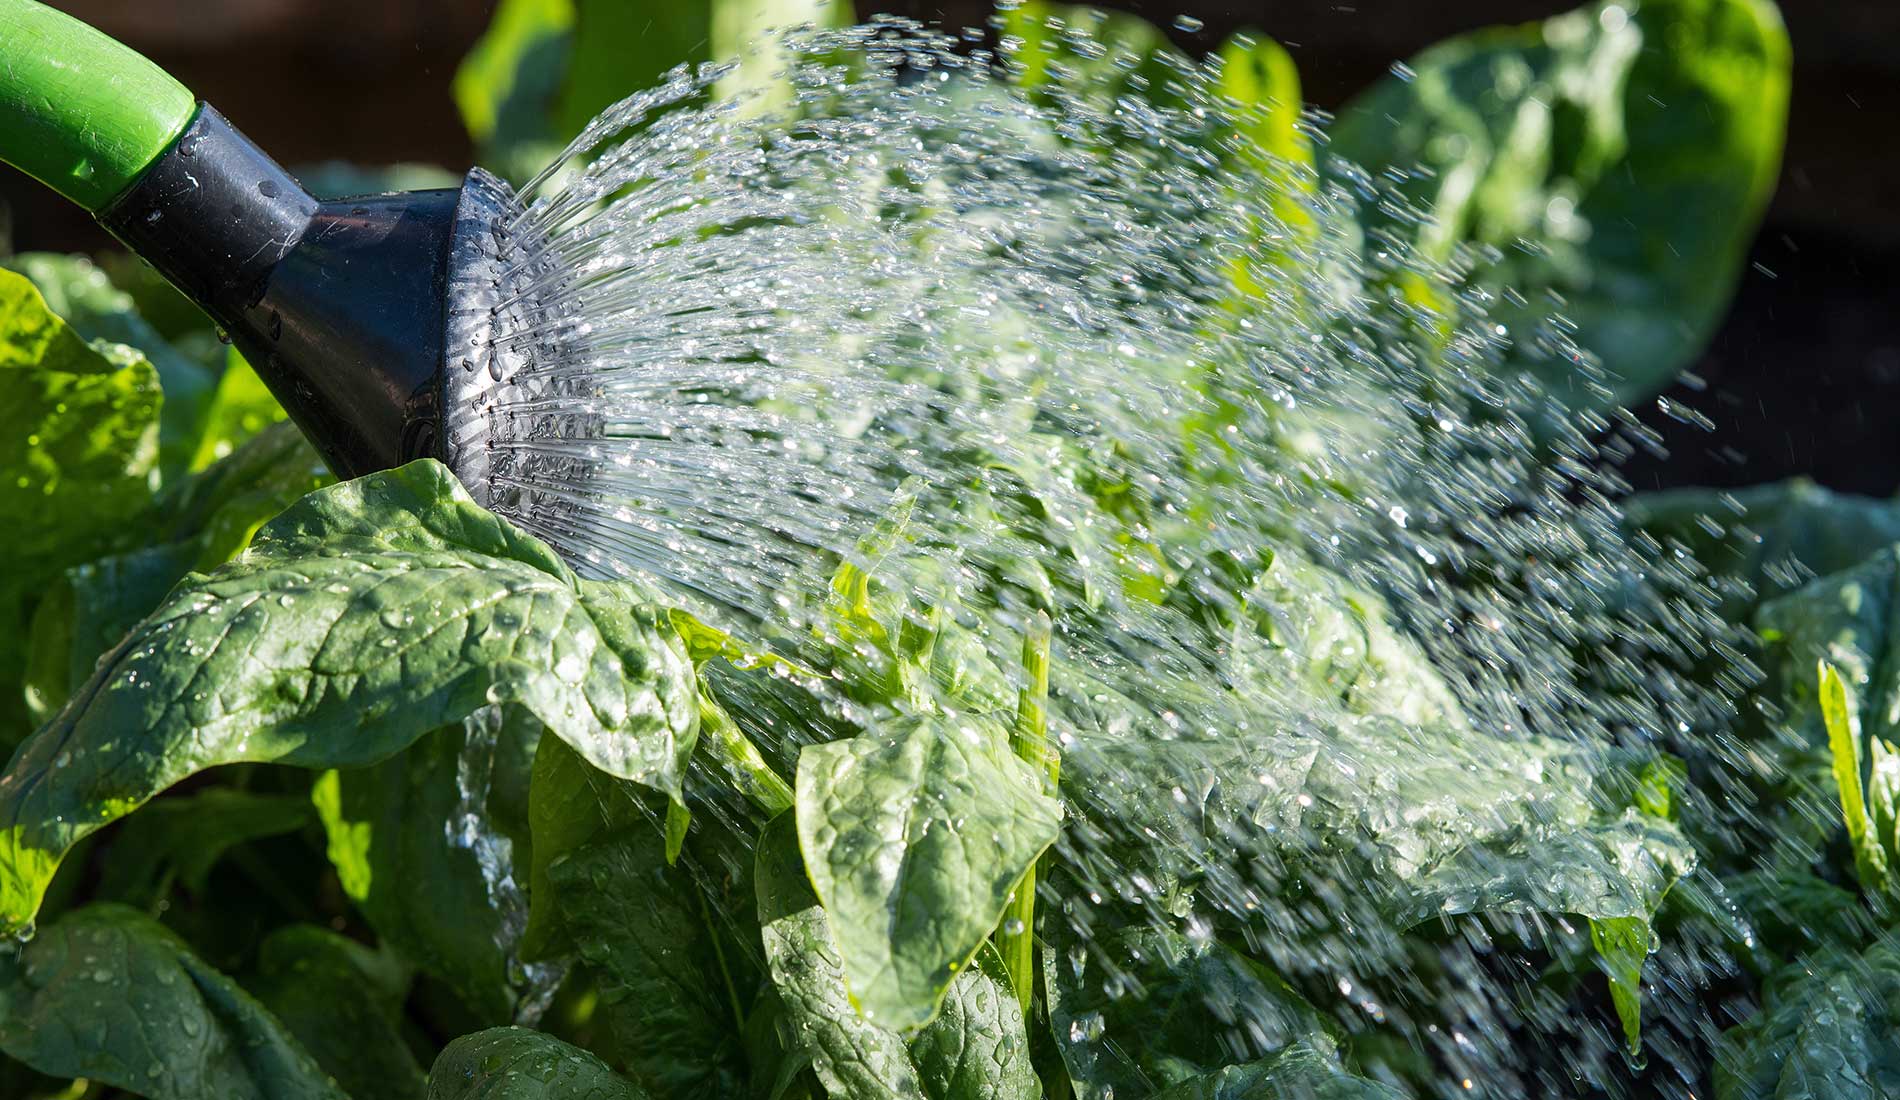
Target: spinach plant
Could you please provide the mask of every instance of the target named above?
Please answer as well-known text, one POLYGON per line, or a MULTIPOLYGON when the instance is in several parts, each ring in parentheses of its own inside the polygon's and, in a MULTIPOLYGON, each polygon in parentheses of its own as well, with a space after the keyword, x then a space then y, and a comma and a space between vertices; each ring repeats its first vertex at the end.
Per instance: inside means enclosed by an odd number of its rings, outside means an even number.
MULTIPOLYGON (((1695 1063, 1667 1030, 1670 1058, 1722 1098, 1827 1096, 1840 1075, 1893 1088, 1891 904, 1896 778, 1891 736, 1900 526, 1892 505, 1773 486, 1733 503, 1763 529, 1741 538, 1707 518, 1729 502, 1682 493, 1632 503, 1628 533, 1705 563, 1727 638, 1765 671, 1736 693, 1767 704, 1736 724, 1756 773, 1639 748, 1608 770, 1567 740, 1489 729, 1378 595, 1288 540, 1249 557, 1206 550, 1187 518, 1136 515, 1127 453, 1081 453, 1043 425, 1052 467, 1019 478, 1091 499, 1120 526, 1037 532, 1075 557, 1113 561, 1125 595, 1176 611, 1207 639, 1195 690, 1243 699, 1263 725, 1323 722, 1324 737, 1244 735, 1071 746, 1048 719, 1055 698, 1127 725, 1135 708, 1090 673, 1086 637, 1036 611, 1035 594, 1081 582, 1029 561, 920 586, 903 503, 833 575, 810 639, 794 652, 755 652, 637 582, 593 580, 475 501, 432 460, 334 485, 247 369, 147 274, 66 257, 17 256, 0 275, 0 511, 11 524, 0 584, 0 924, 21 942, 0 956, 0 1095, 24 1096, 792 1098, 974 1100, 1427 1096, 1459 1092, 1468 1035, 1426 1051, 1448 994, 1518 999, 1599 1020, 1603 1047, 1639 1059, 1664 938, 1723 941, 1748 989, 1747 1014, 1695 1063), (1015 665, 971 638, 960 600, 999 604, 1021 599, 1015 665), (1206 913, 1244 914, 1291 897, 1329 923, 1293 929, 1206 913), (1728 817, 1695 787, 1717 778, 1758 801, 1728 817), (1847 682, 1874 698, 1865 768, 1847 682), (1447 965, 1453 938, 1482 942, 1486 968, 1447 965), (1777 841, 1766 856, 1733 843, 1745 820, 1777 841), (1758 928, 1711 899, 1744 898, 1758 928)), ((1309 203, 1328 187, 1374 196, 1350 232, 1456 277, 1399 266, 1304 280, 1282 309, 1378 303, 1411 319, 1418 357, 1454 375, 1478 369, 1451 336, 1462 310, 1533 291, 1566 302, 1576 330, 1533 334, 1479 386, 1530 374, 1585 414, 1653 395, 1691 361, 1721 313, 1780 159, 1789 45, 1767 0, 1645 0, 1457 38, 1434 48, 1348 106, 1327 142, 1305 121, 1291 55, 1257 34, 1224 43, 1210 78, 1244 118, 1195 155, 1228 179, 1258 238, 1212 264, 1238 324, 1322 231, 1309 203)), ((507 0, 456 80, 457 101, 491 166, 526 176, 600 108, 681 62, 733 56, 755 22, 839 21, 836 7, 690 3, 660 34, 631 34, 626 4, 507 0)), ((1143 20, 1030 1, 999 14, 1012 81, 1032 101, 1071 104, 1112 131, 1194 65, 1143 20)), ((1237 476, 1218 423, 1195 425, 1179 460, 1210 481, 1237 476)), ((746 54, 724 85, 779 90, 771 56, 746 54)), ((1112 155, 1154 158, 1131 126, 1112 155)), ((1522 299, 1504 323, 1535 328, 1537 307, 1522 299)))

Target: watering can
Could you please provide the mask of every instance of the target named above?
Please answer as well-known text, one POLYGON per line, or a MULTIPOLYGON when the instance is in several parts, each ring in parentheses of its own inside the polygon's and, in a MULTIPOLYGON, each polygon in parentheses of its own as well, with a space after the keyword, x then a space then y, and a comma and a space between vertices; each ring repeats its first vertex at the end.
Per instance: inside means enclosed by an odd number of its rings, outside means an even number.
POLYGON ((445 410, 473 408, 492 381, 488 369, 475 369, 500 288, 506 225, 519 206, 508 186, 477 168, 457 187, 321 202, 223 116, 146 58, 78 20, 32 0, 0 0, 0 157, 90 212, 100 224, 205 311, 239 349, 337 475, 349 478, 427 456, 445 460, 459 472, 484 463, 472 417, 445 418, 445 410))

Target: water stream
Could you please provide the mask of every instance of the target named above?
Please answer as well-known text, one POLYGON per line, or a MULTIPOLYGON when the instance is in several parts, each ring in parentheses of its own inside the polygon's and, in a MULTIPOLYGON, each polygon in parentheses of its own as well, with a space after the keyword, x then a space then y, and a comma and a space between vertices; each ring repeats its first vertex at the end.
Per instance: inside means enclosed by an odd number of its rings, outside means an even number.
MULTIPOLYGON (((716 72, 684 72, 606 112, 521 199, 498 247, 503 275, 492 335, 469 368, 495 377, 481 409, 481 496, 595 577, 638 577, 751 648, 828 666, 815 684, 726 667, 714 683, 738 723, 779 763, 817 730, 849 731, 889 712, 836 622, 833 577, 844 562, 869 571, 879 617, 934 637, 928 705, 957 710, 1008 709, 1040 615, 1052 622, 1049 725, 1061 748, 1070 821, 1042 901, 1060 915, 1050 955, 1102 1004, 1072 1019, 1073 1041, 1119 1058, 1115 1005, 1141 985, 1141 960, 1226 939, 1304 990, 1323 990, 1329 1024, 1390 1059, 1418 1056, 1508 1095, 1585 1088, 1624 1073, 1615 1016, 1499 997, 1494 990, 1589 951, 1588 925, 1546 917, 1531 896, 1489 896, 1521 846, 1578 844, 1581 862, 1668 858, 1582 821, 1628 754, 1692 741, 1724 719, 1727 698, 1686 675, 1722 638, 1692 565, 1621 533, 1614 454, 1649 443, 1633 418, 1566 422, 1538 386, 1491 370, 1513 346, 1593 368, 1556 315, 1535 331, 1508 332, 1468 293, 1450 325, 1403 293, 1417 279, 1458 294, 1460 258, 1434 263, 1358 232, 1355 209, 1393 200, 1389 181, 1288 160, 1234 172, 1246 112, 1219 96, 1209 68, 1167 73, 1171 106, 1014 84, 1010 64, 908 25, 885 23, 803 43, 790 108, 764 112, 711 97, 716 72), (1450 870, 1459 851, 1495 852, 1492 878, 1450 870), (1497 943, 1530 944, 1528 963, 1497 943)), ((1666 1062, 1709 1034, 1694 993, 1712 965, 1688 948, 1650 959, 1648 1046, 1666 1062)), ((1203 1007, 1230 1051, 1269 1050, 1288 1027, 1280 1005, 1259 991, 1203 1007)), ((1299 123, 1325 164, 1324 118, 1299 123)))

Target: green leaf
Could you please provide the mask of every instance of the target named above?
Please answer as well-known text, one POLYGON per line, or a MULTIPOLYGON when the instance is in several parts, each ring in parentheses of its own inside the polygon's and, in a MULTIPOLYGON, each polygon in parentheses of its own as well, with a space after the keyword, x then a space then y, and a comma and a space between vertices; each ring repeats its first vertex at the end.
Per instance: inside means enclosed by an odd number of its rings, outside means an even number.
MULTIPOLYGON (((477 1017, 487 1022, 512 1020, 517 997, 510 975, 508 914, 493 895, 478 852, 458 841, 464 807, 462 759, 470 737, 464 727, 448 727, 423 737, 400 754, 373 767, 325 772, 311 794, 329 837, 329 853, 344 888, 385 943, 426 972, 448 983, 477 1017)), ((507 788, 511 769, 525 772, 542 732, 540 723, 521 708, 506 707, 496 732, 491 787, 507 788)), ((477 807, 492 826, 506 822, 486 790, 477 807)))
POLYGON ((276 930, 261 944, 256 970, 243 984, 283 1025, 353 1100, 420 1100, 425 1090, 425 1074, 401 1036, 400 1020, 409 977, 391 959, 326 929, 311 925, 289 925, 276 930))
POLYGON ((1900 755, 1892 743, 1883 738, 1869 738, 1870 762, 1867 793, 1868 808, 1873 824, 1873 844, 1881 848, 1890 868, 1900 859, 1900 845, 1896 831, 1900 826, 1900 755))
POLYGON ((1797 961, 1771 976, 1763 986, 1760 1008, 1753 1017, 1723 1033, 1712 1064, 1716 1100, 1844 1100, 1888 1094, 1900 1083, 1900 954, 1891 942, 1882 942, 1863 952, 1827 950, 1797 961))
POLYGON ((1762 694, 1779 704, 1774 724, 1787 730, 1788 744, 1776 763, 1789 771, 1801 766, 1795 758, 1804 748, 1818 749, 1822 773, 1814 778, 1831 789, 1828 740, 1815 671, 1817 661, 1825 661, 1837 669, 1843 680, 1862 685, 1869 699, 1862 715, 1871 736, 1895 737, 1892 702, 1900 688, 1890 656, 1900 628, 1900 544, 1884 545, 1856 563, 1763 603, 1752 620, 1756 635, 1763 640, 1768 679, 1762 694))
POLYGON ((986 943, 950 986, 938 1017, 908 1042, 909 1051, 926 1094, 938 1100, 1038 1100, 1043 1090, 1032 1065, 1024 1018, 1000 954, 986 943))
POLYGON ((855 21, 854 5, 843 0, 711 0, 710 7, 709 44, 711 58, 733 62, 735 68, 716 85, 720 97, 757 96, 748 106, 755 110, 781 107, 791 101, 792 91, 785 69, 796 61, 791 51, 773 33, 808 25, 819 29, 847 27, 855 21))
POLYGON ((529 887, 530 915, 520 948, 525 959, 551 958, 573 947, 560 909, 555 906, 551 870, 557 860, 597 839, 644 820, 651 809, 639 789, 593 768, 580 754, 558 738, 542 738, 533 760, 527 814, 533 842, 529 887))
POLYGON ((1657 538, 1666 546, 1679 543, 1712 577, 1722 598, 1721 616, 1729 622, 1746 623, 1757 605, 1800 588, 1815 576, 1826 576, 1856 565, 1880 549, 1900 541, 1900 506, 1891 500, 1835 493, 1803 478, 1738 490, 1681 489, 1636 495, 1625 507, 1625 528, 1657 538))
POLYGON ((1303 99, 1298 69, 1290 54, 1273 39, 1250 32, 1230 37, 1219 50, 1218 87, 1222 95, 1247 109, 1240 130, 1250 141, 1250 147, 1271 158, 1258 164, 1282 171, 1293 166, 1311 167, 1313 160, 1311 142, 1299 128, 1303 99))
POLYGON ((1375 595, 1289 553, 1278 553, 1245 595, 1245 615, 1231 632, 1233 679, 1244 684, 1275 683, 1314 698, 1334 697, 1354 713, 1392 716, 1411 725, 1438 724, 1462 728, 1467 722, 1455 695, 1435 670, 1419 646, 1392 626, 1383 602, 1375 595))
POLYGON ((1410 75, 1386 79, 1341 108, 1330 150, 1373 174, 1405 172, 1404 198, 1430 214, 1417 220, 1389 214, 1383 228, 1411 239, 1429 261, 1470 264, 1465 283, 1499 296, 1509 286, 1527 305, 1495 307, 1487 323, 1504 325, 1514 340, 1505 369, 1540 374, 1557 398, 1578 409, 1633 402, 1664 387, 1698 355, 1725 311, 1779 168, 1790 78, 1790 47, 1778 13, 1770 0, 1648 0, 1639 6, 1606 0, 1539 23, 1483 30, 1440 42, 1409 62, 1410 75), (1579 372, 1561 335, 1549 343, 1538 330, 1554 307, 1575 324, 1574 343, 1602 359, 1603 380, 1579 372), (1498 251, 1455 257, 1465 244, 1498 251))
POLYGON ((778 1078, 781 1089, 808 1063, 833 1100, 1034 1100, 1037 1084, 1027 1065, 1028 1041, 1013 994, 994 957, 961 969, 936 1019, 909 1040, 860 1016, 846 992, 844 971, 825 914, 806 876, 793 815, 786 813, 767 825, 758 841, 755 881, 766 964, 782 1008, 778 1039, 791 1056, 778 1078))
POLYGON ((1668 891, 1696 865, 1695 851, 1670 822, 1632 811, 1620 820, 1594 821, 1580 827, 1511 830, 1459 849, 1402 886, 1411 918, 1484 911, 1574 914, 1589 919, 1592 943, 1610 986, 1611 997, 1631 1055, 1641 1052, 1640 1005, 1642 976, 1653 938, 1652 919, 1668 891))
POLYGON ((1009 753, 1007 730, 992 721, 971 716, 900 719, 854 739, 807 746, 800 755, 795 788, 799 841, 815 886, 834 929, 853 1002, 867 1020, 895 1029, 919 1028, 931 1019, 947 987, 1000 920, 1010 892, 1059 833, 1061 804, 1044 792, 1040 771, 1009 753))
POLYGON ((198 445, 213 398, 215 378, 202 364, 174 349, 139 313, 131 295, 113 286, 107 275, 86 256, 45 253, 24 253, 9 258, 4 265, 32 280, 51 310, 67 321, 83 339, 128 346, 149 361, 157 371, 164 399, 160 415, 160 462, 166 481, 203 464, 189 462, 198 445))
POLYGON ((158 799, 144 806, 112 834, 102 859, 94 897, 143 906, 158 900, 164 881, 174 879, 191 894, 203 894, 211 870, 232 849, 253 840, 295 832, 316 820, 307 800, 297 796, 260 794, 225 788, 210 788, 190 796, 158 799))
POLYGON ((182 584, 108 656, 74 698, 15 755, 0 783, 0 923, 13 928, 31 918, 46 883, 70 844, 185 777, 222 762, 278 762, 313 768, 362 767, 384 760, 432 730, 461 721, 485 703, 518 703, 603 770, 676 794, 697 719, 691 665, 663 615, 629 587, 580 582, 549 548, 477 507, 440 463, 424 461, 312 493, 263 528, 244 557, 182 584))
POLYGON ((1182 1082, 1154 1094, 1153 1100, 1403 1100, 1403 1094, 1384 1084, 1350 1074, 1341 1067, 1332 1041, 1323 1036, 1294 1044, 1268 1059, 1223 1068, 1206 1076, 1182 1082))
POLYGON ((126 534, 128 519, 142 512, 155 482, 158 456, 158 422, 162 399, 156 372, 149 363, 103 345, 94 347, 52 312, 29 279, 0 270, 0 406, 8 409, 8 430, 0 440, 0 513, 9 520, 5 553, 0 558, 0 742, 10 742, 25 730, 18 685, 26 662, 25 640, 30 612, 46 581, 64 567, 98 556, 126 534))
POLYGON ((36 720, 44 723, 91 673, 98 659, 156 606, 178 581, 194 570, 210 569, 240 554, 263 523, 330 479, 313 449, 291 425, 283 425, 253 439, 208 470, 168 487, 158 500, 144 546, 66 569, 47 591, 33 619, 31 656, 27 674, 27 702, 36 720))
POLYGON ((1591 942, 1608 979, 1613 1005, 1623 1029, 1626 1049, 1631 1056, 1639 1055, 1642 1049, 1641 1028, 1641 986, 1643 970, 1650 950, 1651 926, 1646 917, 1614 917, 1590 920, 1591 942))
POLYGON ((1117 114, 1117 101, 1129 96, 1160 103, 1170 102, 1169 88, 1191 64, 1169 41, 1163 31, 1138 16, 1091 7, 1027 0, 1001 9, 1005 56, 1013 68, 1013 82, 1041 103, 1068 108, 1081 107, 1109 118, 1117 114))
POLYGON ((1822 660, 1818 665, 1820 707, 1827 732, 1835 782, 1841 810, 1854 856, 1856 874, 1864 888, 1870 892, 1885 891, 1891 884, 1887 854, 1880 842, 1864 798, 1859 711, 1837 669, 1822 660))
POLYGON ((568 64, 575 18, 575 0, 504 0, 497 6, 487 29, 458 67, 451 88, 467 131, 481 150, 481 159, 511 178, 524 179, 558 151, 565 135, 556 133, 549 117, 568 64))
POLYGON ((516 1027, 500 1027, 460 1037, 444 1048, 429 1072, 427 1100, 644 1100, 645 1093, 616 1075, 591 1053, 538 1032, 516 1027))
POLYGON ((287 414, 247 361, 233 348, 228 351, 225 369, 219 377, 206 411, 204 425, 189 467, 194 471, 206 468, 273 424, 285 421, 287 414))
MULTIPOLYGON (((745 960, 736 952, 724 954, 691 873, 667 863, 664 837, 651 823, 643 821, 559 858, 548 871, 548 886, 582 960, 595 975, 614 1064, 655 1097, 685 1100, 738 1094, 747 1078, 730 969, 745 960)), ((744 984, 748 1000, 757 977, 744 984)))
POLYGON ((1042 955, 1049 1024, 1069 1076, 1081 1095, 1139 1095, 1150 1089, 1165 1088, 1209 1074, 1238 1059, 1263 1058, 1293 1042, 1327 1039, 1319 1013, 1276 975, 1216 940, 1191 941, 1175 928, 1140 926, 1075 928, 1053 915, 1044 923, 1048 944, 1042 955))
POLYGON ((114 905, 98 905, 74 912, 38 934, 19 953, 0 956, 0 1050, 44 1073, 65 1077, 84 1077, 156 1100, 201 1100, 206 1097, 266 1100, 348 1100, 271 1013, 228 978, 205 964, 171 932, 134 910, 114 905))
POLYGON ((782 815, 766 826, 759 839, 755 880, 765 962, 785 1009, 788 1048, 808 1061, 829 1092, 842 1100, 872 1100, 885 1097, 919 1100, 925 1096, 901 1037, 866 1020, 851 1003, 845 989, 844 972, 822 907, 807 878, 794 814, 782 815))

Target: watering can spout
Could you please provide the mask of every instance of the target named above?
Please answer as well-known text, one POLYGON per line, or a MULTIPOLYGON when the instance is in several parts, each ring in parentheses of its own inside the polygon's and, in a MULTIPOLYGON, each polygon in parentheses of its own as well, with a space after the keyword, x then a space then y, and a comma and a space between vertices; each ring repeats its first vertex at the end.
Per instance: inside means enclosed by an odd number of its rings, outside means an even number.
POLYGON ((439 453, 444 309, 449 247, 460 196, 459 189, 408 192, 320 202, 207 104, 175 143, 131 188, 98 214, 101 224, 213 316, 339 476, 353 476, 439 453))
POLYGON ((30 0, 0 0, 0 156, 94 213, 102 225, 208 313, 243 354, 338 476, 352 477, 422 457, 446 457, 444 352, 451 286, 468 283, 468 273, 455 277, 455 251, 479 252, 497 212, 513 202, 504 185, 477 171, 468 186, 321 202, 217 112, 141 56, 76 20, 30 0))

